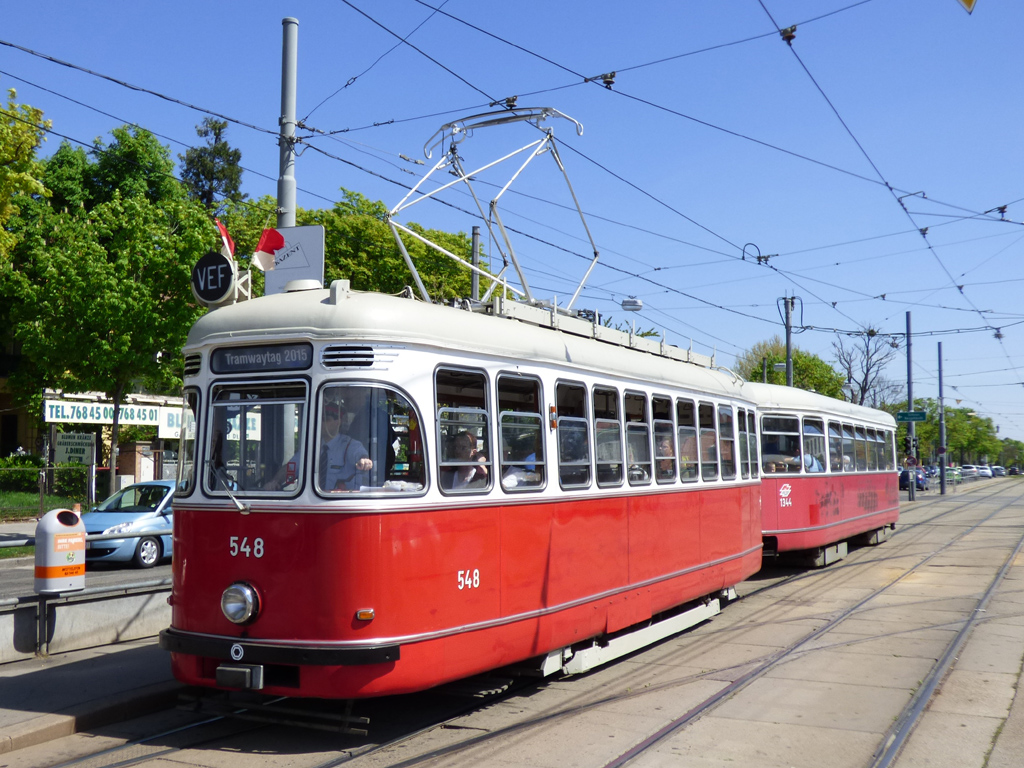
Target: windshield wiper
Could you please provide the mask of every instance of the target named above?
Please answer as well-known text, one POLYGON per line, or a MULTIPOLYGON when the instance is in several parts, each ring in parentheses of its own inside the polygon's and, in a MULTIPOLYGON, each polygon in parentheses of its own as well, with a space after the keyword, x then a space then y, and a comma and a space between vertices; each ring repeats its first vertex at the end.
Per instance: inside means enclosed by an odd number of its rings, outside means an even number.
POLYGON ((211 459, 207 459, 206 462, 209 466, 215 478, 219 480, 225 491, 240 513, 244 515, 249 514, 250 510, 250 506, 239 501, 232 492, 229 485, 230 480, 223 466, 214 466, 211 459))

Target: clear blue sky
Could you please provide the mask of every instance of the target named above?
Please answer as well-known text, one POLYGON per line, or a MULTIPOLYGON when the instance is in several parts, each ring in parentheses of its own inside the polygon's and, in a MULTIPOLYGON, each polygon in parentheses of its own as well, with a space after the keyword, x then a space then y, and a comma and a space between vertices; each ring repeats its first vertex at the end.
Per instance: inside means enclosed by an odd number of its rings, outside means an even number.
MULTIPOLYGON (((328 207, 344 186, 393 206, 424 169, 399 156, 423 160, 423 145, 444 122, 485 109, 488 102, 518 94, 520 106, 552 106, 583 123, 582 137, 565 121, 552 122, 568 172, 602 254, 579 304, 630 322, 617 304, 630 295, 644 300, 637 325, 665 330, 670 341, 717 357, 725 365, 756 342, 783 332, 777 301, 786 294, 799 297, 797 346, 832 360, 833 329, 855 333, 869 326, 897 336, 901 351, 888 370, 889 378, 906 381, 905 316, 912 311, 915 396, 937 397, 937 343, 942 341, 947 402, 993 418, 1003 436, 1024 439, 1024 225, 1024 160, 1021 138, 1024 4, 980 0, 971 16, 954 0, 732 0, 720 2, 432 2, 442 13, 414 0, 330 2, 47 2, 6 4, 0 40, 196 106, 197 110, 76 70, 8 45, 0 45, 0 86, 17 88, 19 101, 43 108, 56 133, 86 144, 128 121, 152 130, 177 154, 198 141, 194 129, 208 110, 232 119, 227 140, 243 151, 243 188, 252 198, 276 192, 282 25, 285 15, 299 19, 299 115, 314 129, 346 132, 311 140, 296 164, 300 207, 328 207), (616 71, 612 89, 584 79, 616 71), (797 24, 791 48, 776 31, 797 24), (766 267, 750 256, 773 253, 766 267)), ((507 224, 537 237, 515 243, 536 294, 568 297, 586 269, 587 246, 578 219, 565 209, 566 192, 546 165, 526 173, 512 194, 501 207, 507 224)), ((459 150, 469 166, 533 140, 535 131, 520 125, 468 139, 459 150)), ((425 203, 408 217, 428 227, 468 231, 474 221, 449 207, 425 203)), ((52 152, 62 139, 52 135, 43 152, 52 152)), ((464 194, 447 198, 468 209, 464 194)))

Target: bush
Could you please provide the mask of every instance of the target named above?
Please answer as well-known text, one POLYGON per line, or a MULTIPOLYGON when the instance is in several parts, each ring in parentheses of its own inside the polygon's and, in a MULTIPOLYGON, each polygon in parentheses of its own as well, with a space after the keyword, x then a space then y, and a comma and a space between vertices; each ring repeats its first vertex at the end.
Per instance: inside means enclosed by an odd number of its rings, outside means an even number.
POLYGON ((88 467, 80 464, 59 464, 54 472, 54 479, 52 493, 58 496, 73 498, 85 499, 87 495, 88 467))
POLYGON ((38 480, 38 470, 44 466, 43 458, 31 455, 15 455, 5 458, 0 458, 0 490, 5 491, 38 492, 39 485, 38 480))

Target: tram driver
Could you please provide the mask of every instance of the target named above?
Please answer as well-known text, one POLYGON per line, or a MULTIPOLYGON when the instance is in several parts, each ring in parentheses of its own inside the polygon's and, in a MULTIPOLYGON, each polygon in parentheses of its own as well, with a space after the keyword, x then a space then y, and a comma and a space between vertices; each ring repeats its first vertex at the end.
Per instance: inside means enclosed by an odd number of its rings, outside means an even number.
POLYGON ((374 465, 364 445, 359 441, 340 431, 342 415, 340 403, 327 401, 325 405, 321 435, 321 445, 318 458, 317 469, 318 485, 321 490, 332 492, 357 490, 368 482, 368 474, 374 465))

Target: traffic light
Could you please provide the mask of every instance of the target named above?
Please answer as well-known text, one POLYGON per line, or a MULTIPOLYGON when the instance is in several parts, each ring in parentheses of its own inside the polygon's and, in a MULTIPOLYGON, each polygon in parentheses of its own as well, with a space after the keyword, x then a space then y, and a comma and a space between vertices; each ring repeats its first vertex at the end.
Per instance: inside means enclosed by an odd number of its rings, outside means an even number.
POLYGON ((904 444, 906 454, 913 454, 913 445, 912 438, 906 434, 904 444))

